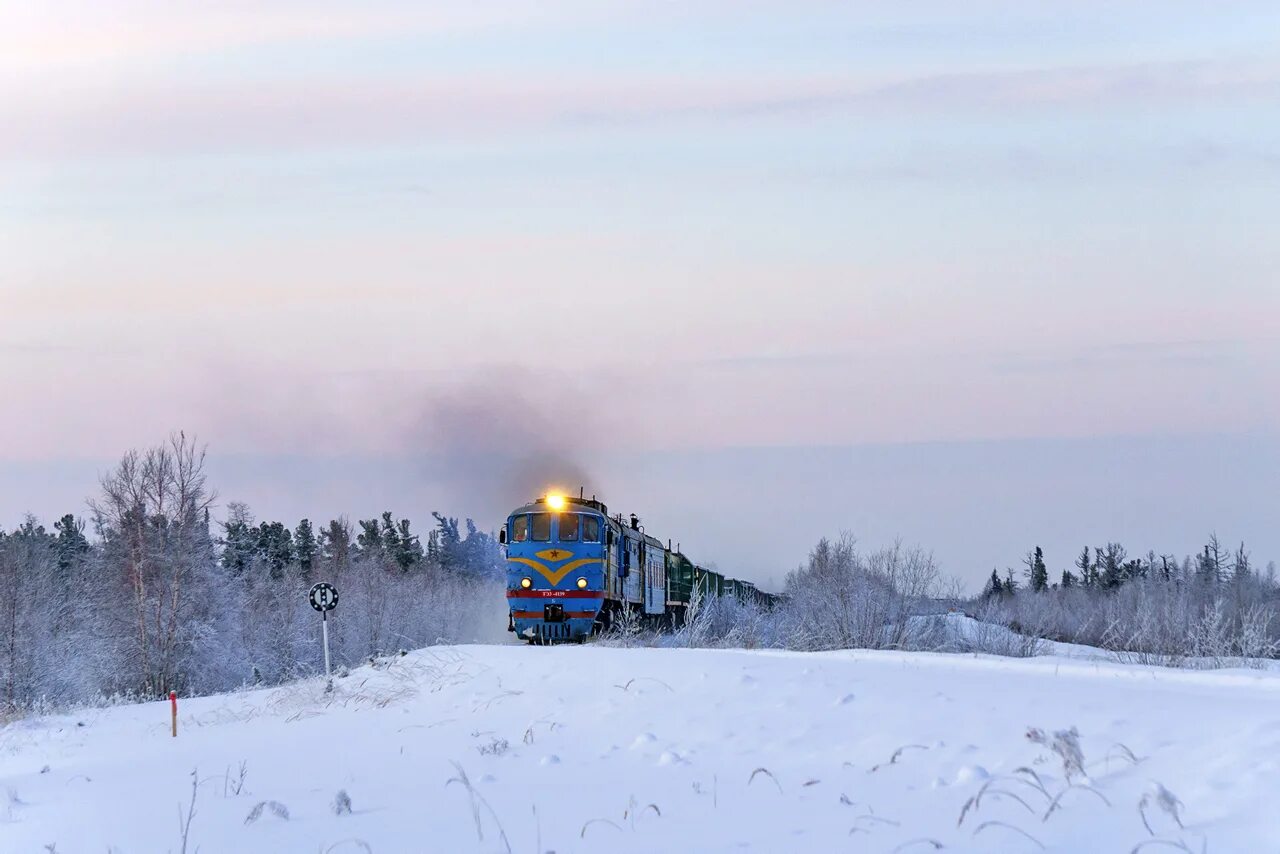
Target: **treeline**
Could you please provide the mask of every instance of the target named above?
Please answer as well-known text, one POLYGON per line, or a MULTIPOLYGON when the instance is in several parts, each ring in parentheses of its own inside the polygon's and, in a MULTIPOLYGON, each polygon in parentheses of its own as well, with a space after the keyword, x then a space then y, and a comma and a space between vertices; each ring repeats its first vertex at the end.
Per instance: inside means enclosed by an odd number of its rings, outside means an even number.
POLYGON ((446 571, 479 578, 500 576, 504 567, 496 538, 478 530, 473 520, 465 520, 466 534, 461 534, 458 519, 432 512, 436 525, 429 533, 424 547, 409 518, 396 520, 388 510, 379 518, 359 520, 355 529, 345 517, 332 520, 317 533, 309 519, 302 519, 293 530, 280 522, 255 523, 251 510, 240 501, 228 504, 228 520, 221 525, 220 564, 232 574, 263 572, 277 579, 292 574, 309 581, 318 569, 345 568, 350 562, 378 560, 393 565, 403 572, 446 571))
POLYGON ((980 599, 972 604, 981 620, 1005 625, 1023 637, 1083 644, 1111 651, 1124 660, 1178 666, 1219 666, 1236 662, 1248 664, 1280 655, 1280 594, 1274 561, 1259 573, 1244 544, 1227 550, 1214 534, 1196 555, 1179 558, 1151 551, 1133 558, 1119 542, 1081 551, 1070 568, 1062 570, 1058 581, 1051 584, 1043 550, 1038 546, 1026 555, 1021 580, 1008 568, 1003 577, 993 570, 980 599))
MULTIPOLYGON (((1042 548, 1037 546, 1023 558, 1025 583, 1033 592, 1080 587, 1088 589, 1114 590, 1129 582, 1151 578, 1172 581, 1196 580, 1204 584, 1235 583, 1248 583, 1254 579, 1255 571, 1251 557, 1243 542, 1232 552, 1225 549, 1214 533, 1195 557, 1185 556, 1179 561, 1173 554, 1150 552, 1142 556, 1131 558, 1122 544, 1113 542, 1095 548, 1092 554, 1086 545, 1072 563, 1075 570, 1063 569, 1059 581, 1052 584, 1042 548)), ((1021 585, 1010 567, 1002 579, 994 568, 983 592, 984 597, 1013 594, 1021 585)), ((1264 577, 1273 587, 1276 581, 1276 565, 1269 561, 1264 577)))
POLYGON ((342 602, 329 623, 334 661, 351 666, 375 656, 446 640, 474 640, 477 632, 505 629, 501 591, 503 561, 496 539, 470 522, 437 514, 424 542, 408 520, 387 514, 352 525, 340 517, 316 530, 308 519, 289 527, 279 521, 255 521, 246 505, 230 503, 225 523, 212 521, 215 496, 204 473, 204 450, 180 433, 159 447, 127 453, 103 479, 86 516, 65 515, 48 530, 31 517, 12 531, 0 531, 0 712, 14 712, 119 697, 155 698, 175 689, 184 694, 211 693, 249 684, 270 684, 313 673, 320 667, 319 621, 306 602, 306 589, 317 579, 338 584, 342 602))

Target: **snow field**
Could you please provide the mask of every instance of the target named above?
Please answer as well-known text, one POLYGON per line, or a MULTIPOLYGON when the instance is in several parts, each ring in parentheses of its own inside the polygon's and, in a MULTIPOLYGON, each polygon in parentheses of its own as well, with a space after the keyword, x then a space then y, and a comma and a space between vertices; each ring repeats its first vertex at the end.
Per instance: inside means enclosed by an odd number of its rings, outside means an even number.
POLYGON ((788 652, 584 647, 441 646, 357 670, 326 692, 323 681, 182 701, 179 738, 169 737, 168 703, 152 703, 13 722, 0 731, 0 851, 177 852, 197 773, 187 850, 204 852, 663 851, 966 851, 1130 851, 1143 842, 1165 840, 1140 850, 1280 851, 1280 827, 1270 805, 1280 787, 1280 673, 1252 671, 1185 672, 1052 657, 1022 659, 898 652, 788 652), (1030 726, 1043 729, 1045 742, 1075 726, 1085 771, 1068 782, 1060 755, 1026 737, 1030 726), (347 794, 350 812, 334 807, 347 794))

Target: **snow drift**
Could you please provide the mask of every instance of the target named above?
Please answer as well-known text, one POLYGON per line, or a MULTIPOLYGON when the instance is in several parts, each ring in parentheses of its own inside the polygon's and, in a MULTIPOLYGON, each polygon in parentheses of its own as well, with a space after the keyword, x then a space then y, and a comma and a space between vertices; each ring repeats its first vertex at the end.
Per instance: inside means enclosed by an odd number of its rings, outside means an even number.
POLYGON ((1126 851, 1155 838, 1201 852, 1276 850, 1271 801, 1280 784, 1280 675, 1273 671, 1187 672, 1051 656, 1014 660, 956 654, 602 648, 586 647, 445 646, 379 661, 337 680, 331 692, 318 680, 182 702, 179 738, 169 736, 167 703, 150 703, 18 721, 0 730, 0 838, 10 851, 217 852, 636 851, 932 851, 1126 851))

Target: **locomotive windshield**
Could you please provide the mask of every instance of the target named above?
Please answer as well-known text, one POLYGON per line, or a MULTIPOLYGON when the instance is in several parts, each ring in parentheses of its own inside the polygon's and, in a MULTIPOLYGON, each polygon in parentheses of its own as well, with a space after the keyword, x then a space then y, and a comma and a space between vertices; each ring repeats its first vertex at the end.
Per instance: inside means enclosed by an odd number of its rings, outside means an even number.
POLYGON ((601 541, 601 520, 597 516, 573 513, 533 513, 513 515, 510 520, 509 539, 514 543, 533 541, 538 542, 548 542, 552 540, 553 529, 552 525, 553 517, 556 523, 555 533, 557 541, 597 543, 601 541))

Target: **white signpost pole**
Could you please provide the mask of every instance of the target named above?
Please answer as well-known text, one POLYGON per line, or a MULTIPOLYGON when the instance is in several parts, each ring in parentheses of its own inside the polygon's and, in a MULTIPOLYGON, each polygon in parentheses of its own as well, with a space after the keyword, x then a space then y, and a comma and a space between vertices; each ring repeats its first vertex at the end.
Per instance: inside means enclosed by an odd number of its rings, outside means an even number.
POLYGON ((324 661, 326 678, 331 680, 330 652, 329 645, 329 637, 327 625, 327 610, 322 613, 322 628, 324 651, 324 661))

